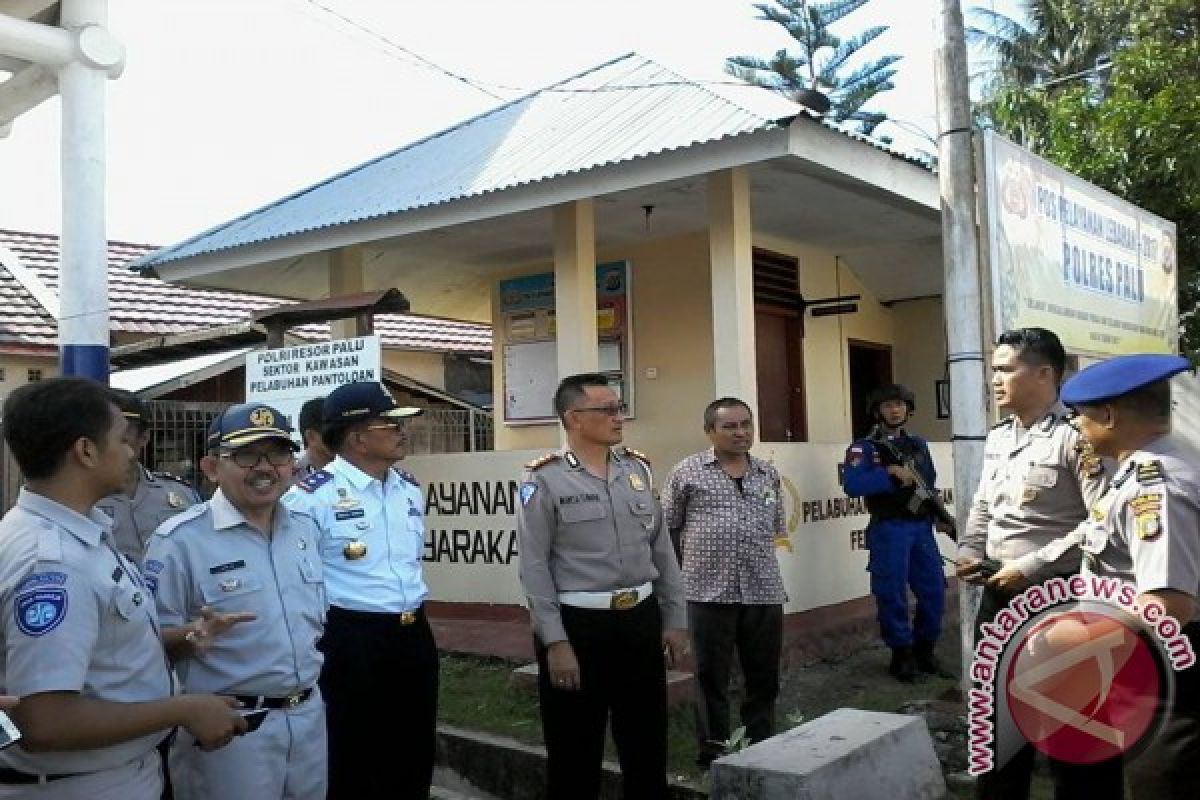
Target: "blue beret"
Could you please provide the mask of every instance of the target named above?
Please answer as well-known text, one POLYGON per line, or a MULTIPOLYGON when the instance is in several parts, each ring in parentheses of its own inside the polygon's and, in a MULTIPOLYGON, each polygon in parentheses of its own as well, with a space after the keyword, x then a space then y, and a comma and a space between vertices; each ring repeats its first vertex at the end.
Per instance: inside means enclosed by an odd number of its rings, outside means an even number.
POLYGON ((213 420, 208 429, 207 444, 209 449, 220 447, 236 448, 257 441, 271 438, 285 440, 297 447, 291 438, 291 427, 286 416, 273 407, 260 403, 248 403, 230 406, 213 420))
POLYGON ((1091 404, 1117 397, 1170 377, 1190 368, 1190 362, 1184 357, 1164 354, 1133 354, 1114 357, 1086 368, 1066 381, 1062 389, 1061 398, 1063 403, 1070 406, 1091 404))
POLYGON ((423 409, 415 407, 402 407, 397 405, 391 395, 382 383, 373 381, 348 383, 338 387, 325 398, 322 408, 323 420, 326 424, 350 423, 376 417, 399 418, 414 416, 422 413, 423 409))

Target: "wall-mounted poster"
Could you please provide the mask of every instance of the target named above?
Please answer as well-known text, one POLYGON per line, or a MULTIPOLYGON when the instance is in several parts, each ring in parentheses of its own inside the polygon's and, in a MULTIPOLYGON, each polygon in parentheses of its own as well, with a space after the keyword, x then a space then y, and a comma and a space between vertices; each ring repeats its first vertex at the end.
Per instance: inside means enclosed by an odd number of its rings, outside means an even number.
MULTIPOLYGON (((501 323, 497 328, 503 337, 504 420, 513 424, 553 422, 552 395, 560 378, 557 373, 556 324, 553 272, 504 280, 499 285, 501 323)), ((599 370, 607 375, 632 411, 631 346, 629 264, 623 261, 601 264, 596 267, 597 329, 599 344, 599 370)))

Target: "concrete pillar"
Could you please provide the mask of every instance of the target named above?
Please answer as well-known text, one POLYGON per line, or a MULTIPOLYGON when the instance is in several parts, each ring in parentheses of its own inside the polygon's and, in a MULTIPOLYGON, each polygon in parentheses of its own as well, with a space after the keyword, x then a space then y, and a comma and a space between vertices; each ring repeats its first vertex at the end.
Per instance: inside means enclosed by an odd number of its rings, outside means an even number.
POLYGON ((557 366, 560 379, 572 374, 596 371, 598 367, 598 345, 596 315, 595 238, 593 200, 585 199, 561 205, 554 209, 554 260, 557 354, 557 366))
MULTIPOLYGON (((106 119, 105 104, 108 69, 95 61, 119 62, 124 56, 101 34, 98 60, 81 59, 65 64, 57 75, 62 101, 62 232, 60 250, 60 308, 59 331, 61 373, 108 381, 109 329, 105 179, 106 119)), ((69 31, 78 31, 82 45, 84 32, 97 31, 106 23, 107 9, 105 0, 68 0, 62 4, 61 26, 69 31)))
POLYGON ((710 257, 715 393, 716 397, 731 396, 740 398, 757 408, 757 387, 752 249, 753 236, 749 194, 749 179, 746 169, 738 167, 710 174, 707 185, 707 210, 710 257))
MULTIPOLYGON (((365 292, 363 273, 363 249, 361 245, 351 245, 329 252, 328 272, 329 276, 329 297, 335 297, 365 292)), ((355 338, 358 334, 358 326, 355 318, 330 321, 331 338, 336 339, 355 338)))

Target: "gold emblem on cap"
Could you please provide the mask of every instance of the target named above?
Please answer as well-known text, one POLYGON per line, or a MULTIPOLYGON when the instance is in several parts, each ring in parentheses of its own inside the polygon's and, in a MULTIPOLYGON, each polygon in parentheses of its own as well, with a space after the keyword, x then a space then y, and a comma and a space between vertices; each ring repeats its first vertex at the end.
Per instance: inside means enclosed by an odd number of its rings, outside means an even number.
POLYGON ((179 494, 175 492, 169 492, 167 496, 167 501, 170 508, 182 508, 185 504, 184 498, 179 494))
POLYGON ((259 407, 250 412, 249 417, 250 422, 255 426, 260 427, 273 427, 275 423, 275 418, 273 413, 268 409, 264 407, 259 407))
POLYGON ((365 556, 367 552, 367 546, 362 542, 357 539, 346 544, 343 549, 343 555, 348 560, 356 560, 365 556))
POLYGON ((632 488, 636 491, 643 491, 645 488, 645 484, 639 475, 635 473, 631 473, 629 476, 629 482, 632 488))

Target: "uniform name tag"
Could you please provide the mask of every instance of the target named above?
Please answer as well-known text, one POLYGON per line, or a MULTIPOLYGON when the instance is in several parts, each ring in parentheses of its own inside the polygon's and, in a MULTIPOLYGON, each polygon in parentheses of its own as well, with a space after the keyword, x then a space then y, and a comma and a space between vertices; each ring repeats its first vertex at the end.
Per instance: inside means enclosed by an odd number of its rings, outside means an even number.
POLYGON ((1051 467, 1032 467, 1029 471, 1026 477, 1026 483, 1031 486, 1042 488, 1050 488, 1056 486, 1058 475, 1057 470, 1051 467))
POLYGON ((211 567, 209 570, 210 574, 215 575, 246 567, 244 560, 235 561, 211 567))
POLYGON ((361 508, 356 508, 352 509, 335 511, 335 518, 337 521, 341 521, 358 518, 365 516, 365 509, 361 508))

